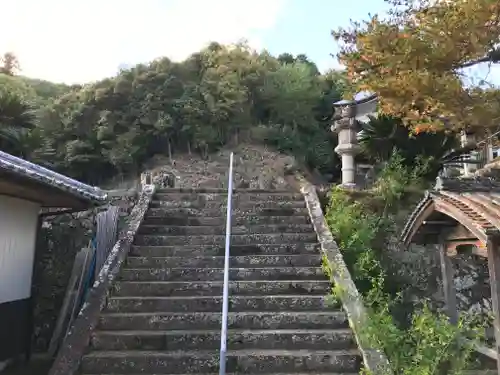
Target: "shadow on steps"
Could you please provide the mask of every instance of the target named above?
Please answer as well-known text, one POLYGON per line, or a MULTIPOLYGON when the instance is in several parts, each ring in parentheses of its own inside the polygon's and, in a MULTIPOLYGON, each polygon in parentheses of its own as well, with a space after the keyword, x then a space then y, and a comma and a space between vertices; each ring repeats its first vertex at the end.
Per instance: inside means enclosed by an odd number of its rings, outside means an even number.
POLYGON ((33 358, 27 363, 23 361, 16 362, 8 366, 4 371, 0 372, 1 375, 47 375, 49 371, 53 361, 52 359, 42 358, 37 358, 33 358))

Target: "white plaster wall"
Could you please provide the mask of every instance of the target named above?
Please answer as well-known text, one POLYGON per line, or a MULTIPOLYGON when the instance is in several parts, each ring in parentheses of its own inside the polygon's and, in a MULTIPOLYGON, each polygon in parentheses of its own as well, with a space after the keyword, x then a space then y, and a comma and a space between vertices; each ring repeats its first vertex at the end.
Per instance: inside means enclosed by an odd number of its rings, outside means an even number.
POLYGON ((5 302, 18 300, 27 298, 31 296, 31 286, 36 237, 36 233, 38 222, 39 204, 15 198, 0 195, 0 304, 5 302))

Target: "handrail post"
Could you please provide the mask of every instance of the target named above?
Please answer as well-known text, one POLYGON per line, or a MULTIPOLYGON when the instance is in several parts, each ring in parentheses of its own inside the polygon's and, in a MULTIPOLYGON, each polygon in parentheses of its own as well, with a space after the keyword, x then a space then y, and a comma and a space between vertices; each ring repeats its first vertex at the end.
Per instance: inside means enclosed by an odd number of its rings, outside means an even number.
POLYGON ((231 216, 232 208, 231 208, 233 188, 233 152, 230 155, 228 178, 227 211, 226 214, 226 224, 225 247, 224 272, 223 295, 222 317, 220 351, 220 368, 219 375, 226 375, 226 363, 227 341, 228 302, 229 292, 229 266, 230 248, 231 226, 231 216))

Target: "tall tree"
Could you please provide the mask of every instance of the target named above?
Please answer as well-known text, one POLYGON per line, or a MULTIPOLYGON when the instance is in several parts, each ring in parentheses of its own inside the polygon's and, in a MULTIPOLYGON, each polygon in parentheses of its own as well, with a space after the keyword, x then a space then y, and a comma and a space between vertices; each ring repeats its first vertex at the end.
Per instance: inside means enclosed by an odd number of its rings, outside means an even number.
POLYGON ((18 155, 22 153, 22 138, 26 135, 28 130, 33 129, 37 123, 37 117, 31 105, 25 101, 22 97, 14 93, 0 93, 0 149, 18 155))
POLYGON ((474 128, 481 131, 488 127, 498 126, 500 118, 500 91, 486 84, 486 79, 473 86, 463 85, 464 69, 486 63, 494 64, 500 62, 500 51, 496 48, 500 40, 500 2, 496 0, 387 0, 395 9, 384 19, 374 15, 367 21, 353 23, 351 28, 341 28, 332 33, 341 44, 339 60, 346 65, 349 79, 352 84, 352 90, 369 90, 379 94, 382 112, 404 119, 405 125, 417 131, 433 130, 445 127, 464 128, 474 128))
POLYGON ((0 73, 6 74, 11 76, 16 74, 20 69, 19 61, 18 60, 14 53, 10 52, 6 52, 0 59, 1 66, 0 67, 0 73))
POLYGON ((295 58, 295 56, 289 53, 283 53, 278 56, 278 61, 282 64, 288 64, 301 63, 305 64, 310 68, 312 73, 315 75, 319 75, 320 73, 318 68, 316 64, 310 60, 308 56, 304 54, 298 54, 295 58))

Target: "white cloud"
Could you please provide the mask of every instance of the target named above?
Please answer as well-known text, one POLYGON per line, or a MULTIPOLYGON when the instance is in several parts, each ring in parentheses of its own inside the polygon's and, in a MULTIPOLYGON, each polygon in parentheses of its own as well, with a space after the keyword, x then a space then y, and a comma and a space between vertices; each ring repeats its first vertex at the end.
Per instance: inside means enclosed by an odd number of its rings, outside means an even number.
POLYGON ((91 81, 115 74, 120 64, 132 64, 148 61, 161 56, 167 56, 177 61, 185 58, 211 41, 229 43, 246 38, 253 47, 260 48, 261 42, 258 36, 274 25, 285 5, 286 0, 254 0, 250 2, 243 0, 144 0, 140 1, 122 0, 17 0, 2 5, 2 14, 0 18, 0 52, 13 51, 19 58, 23 75, 70 83, 91 81))

